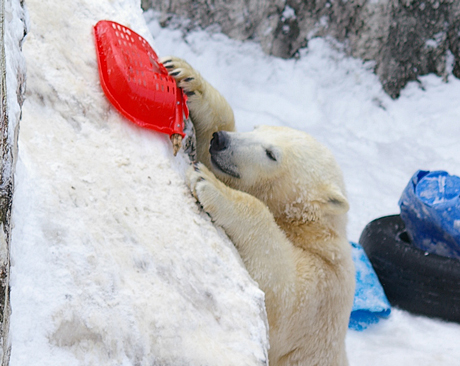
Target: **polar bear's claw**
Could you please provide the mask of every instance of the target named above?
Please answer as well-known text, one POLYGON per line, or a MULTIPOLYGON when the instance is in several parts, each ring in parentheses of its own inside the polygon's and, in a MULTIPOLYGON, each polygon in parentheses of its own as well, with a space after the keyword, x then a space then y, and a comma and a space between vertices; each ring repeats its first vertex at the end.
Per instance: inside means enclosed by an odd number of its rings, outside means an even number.
POLYGON ((203 84, 202 79, 199 73, 195 70, 185 61, 179 58, 170 56, 159 59, 168 71, 169 75, 173 77, 176 81, 178 86, 183 89, 184 93, 189 97, 204 93, 203 92, 203 84))
POLYGON ((194 163, 187 172, 187 183, 193 195, 200 204, 205 212, 209 214, 212 219, 215 214, 217 207, 219 207, 225 199, 225 193, 228 188, 215 177, 213 173, 208 170, 202 163, 194 163))
POLYGON ((209 144, 212 138, 213 133, 220 130, 229 131, 235 131, 235 126, 234 117, 232 109, 223 96, 202 77, 198 71, 194 70, 192 66, 185 61, 177 57, 171 56, 167 56, 160 59, 160 63, 162 63, 169 75, 176 81, 176 85, 181 88, 187 99, 186 103, 190 114, 190 119, 195 129, 196 143, 196 159, 203 162, 210 167, 209 152, 209 144))

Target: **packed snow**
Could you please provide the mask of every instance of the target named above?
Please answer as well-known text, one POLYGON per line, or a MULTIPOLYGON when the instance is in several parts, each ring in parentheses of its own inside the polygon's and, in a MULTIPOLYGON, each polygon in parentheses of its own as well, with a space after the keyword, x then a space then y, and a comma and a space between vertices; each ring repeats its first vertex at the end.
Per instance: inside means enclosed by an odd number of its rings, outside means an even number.
POLYGON ((232 244, 199 209, 184 183, 185 155, 174 158, 169 137, 139 128, 123 119, 108 103, 100 87, 92 28, 99 19, 112 19, 127 25, 151 40, 138 1, 95 2, 91 0, 62 2, 30 0, 27 4, 30 20, 30 30, 23 48, 27 66, 27 92, 20 132, 14 203, 11 280, 11 365, 212 365, 217 359, 228 365, 264 365, 267 357, 267 326, 262 293, 246 271, 232 244))
MULTIPOLYGON (((284 125, 307 131, 332 149, 344 171, 351 207, 349 215, 349 239, 357 241, 364 226, 374 218, 399 212, 398 199, 411 176, 418 169, 447 171, 460 176, 459 142, 460 128, 460 81, 449 75, 447 83, 432 74, 408 85, 396 102, 384 93, 370 65, 346 56, 340 45, 330 40, 313 39, 297 60, 284 60, 265 55, 257 43, 233 41, 221 34, 197 30, 184 35, 180 29, 159 27, 159 15, 150 11, 143 17, 137 0, 94 1, 90 0, 59 1, 28 0, 30 30, 23 48, 28 70, 27 95, 21 124, 13 215, 11 286, 11 365, 263 365, 266 360, 267 335, 262 293, 249 277, 229 239, 202 214, 183 183, 187 160, 183 153, 174 159, 168 137, 136 127, 122 118, 107 102, 99 85, 92 27, 100 18, 119 21, 147 38, 160 56, 172 54, 185 58, 226 97, 234 109, 239 131, 248 131, 259 124, 284 125)), ((395 308, 389 318, 362 332, 349 331, 347 338, 348 354, 351 366, 459 365, 460 356, 460 325, 413 315, 395 308)))

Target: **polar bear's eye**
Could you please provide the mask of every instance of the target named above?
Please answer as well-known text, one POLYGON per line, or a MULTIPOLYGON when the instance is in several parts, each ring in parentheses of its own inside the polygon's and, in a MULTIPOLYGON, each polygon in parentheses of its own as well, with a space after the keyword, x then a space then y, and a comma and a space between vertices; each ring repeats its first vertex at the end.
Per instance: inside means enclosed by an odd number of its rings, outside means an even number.
POLYGON ((271 160, 276 161, 277 161, 277 160, 276 156, 274 152, 268 149, 266 149, 266 154, 271 160))

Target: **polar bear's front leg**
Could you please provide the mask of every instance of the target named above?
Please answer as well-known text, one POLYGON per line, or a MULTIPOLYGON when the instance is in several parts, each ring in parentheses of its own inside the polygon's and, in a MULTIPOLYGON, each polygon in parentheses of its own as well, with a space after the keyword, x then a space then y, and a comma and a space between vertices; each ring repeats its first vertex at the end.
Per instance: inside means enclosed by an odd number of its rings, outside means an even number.
POLYGON ((167 68, 169 73, 176 81, 179 87, 183 89, 188 98, 188 105, 192 121, 195 127, 197 146, 197 159, 210 168, 209 146, 213 133, 221 130, 228 131, 235 131, 235 126, 234 117, 232 109, 223 96, 213 87, 194 69, 185 61, 177 57, 169 56, 161 59, 162 63, 167 68))
MULTIPOLYGON (((187 175, 188 183, 192 192, 215 223, 223 228, 237 248, 250 275, 270 299, 269 304, 284 304, 283 309, 289 308, 288 299, 294 300, 296 274, 294 248, 285 235, 277 225, 271 212, 260 200, 246 193, 232 189, 222 183, 203 164, 196 164, 188 170, 187 175)), ((275 316, 276 309, 267 309, 269 315, 275 316)))

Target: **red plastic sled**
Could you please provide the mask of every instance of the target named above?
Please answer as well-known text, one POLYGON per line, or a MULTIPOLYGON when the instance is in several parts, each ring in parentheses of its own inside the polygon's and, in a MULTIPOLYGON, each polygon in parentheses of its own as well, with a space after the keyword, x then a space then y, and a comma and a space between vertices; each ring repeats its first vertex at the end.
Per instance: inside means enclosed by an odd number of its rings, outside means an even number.
POLYGON ((186 97, 165 68, 159 61, 158 56, 145 39, 127 27, 112 21, 102 20, 95 25, 94 31, 101 86, 112 105, 125 117, 142 127, 168 134, 172 138, 175 154, 179 150, 181 141, 184 136, 184 115, 187 119, 189 113, 186 104, 186 97))

